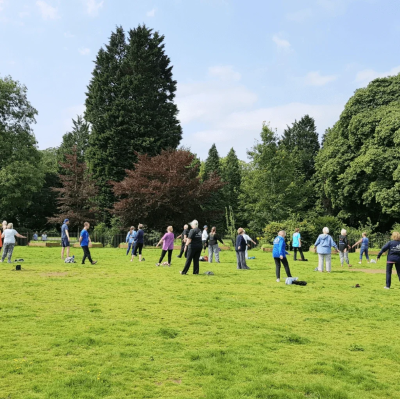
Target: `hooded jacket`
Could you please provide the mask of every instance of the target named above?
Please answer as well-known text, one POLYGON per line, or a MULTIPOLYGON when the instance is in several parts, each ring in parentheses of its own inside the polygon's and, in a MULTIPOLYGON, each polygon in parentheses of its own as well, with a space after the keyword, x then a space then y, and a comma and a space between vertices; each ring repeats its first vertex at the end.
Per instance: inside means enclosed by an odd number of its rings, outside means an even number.
POLYGON ((331 236, 327 234, 322 234, 320 235, 319 235, 314 245, 315 246, 317 247, 317 253, 320 254, 325 254, 323 255, 331 254, 331 248, 334 247, 335 249, 339 249, 338 248, 336 244, 333 240, 331 236))
POLYGON ((274 239, 273 244, 273 249, 272 254, 274 258, 279 258, 280 256, 284 256, 282 257, 285 258, 287 257, 285 256, 289 254, 286 251, 286 243, 284 238, 280 236, 278 236, 274 239))
POLYGON ((377 260, 381 257, 384 252, 388 251, 387 262, 393 262, 397 263, 400 262, 400 241, 398 241, 392 240, 383 246, 381 250, 377 256, 377 260))

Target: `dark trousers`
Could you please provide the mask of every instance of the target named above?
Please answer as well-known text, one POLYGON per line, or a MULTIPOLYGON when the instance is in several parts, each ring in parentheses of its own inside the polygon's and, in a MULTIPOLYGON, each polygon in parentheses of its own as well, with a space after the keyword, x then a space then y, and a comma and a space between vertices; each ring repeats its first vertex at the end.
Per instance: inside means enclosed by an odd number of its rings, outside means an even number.
POLYGON ((400 263, 387 263, 386 268, 386 287, 390 288, 391 284, 392 272, 393 266, 395 266, 399 280, 400 280, 400 263))
POLYGON ((90 251, 88 246, 82 246, 82 247, 84 254, 82 261, 82 264, 84 264, 87 257, 91 264, 92 262, 93 264, 93 261, 91 257, 90 251))
POLYGON ((192 261, 193 259, 193 274, 199 274, 199 259, 201 254, 202 248, 193 248, 189 247, 187 251, 187 258, 184 269, 183 268, 182 274, 187 274, 188 271, 190 267, 192 261))
POLYGON ((142 253, 143 243, 135 243, 135 244, 132 255, 137 256, 138 251, 140 256, 141 254, 142 256, 142 253))
POLYGON ((285 269, 285 271, 287 275, 287 277, 292 277, 291 274, 288 262, 289 261, 285 258, 282 259, 278 258, 274 258, 275 263, 276 267, 276 275, 277 279, 280 279, 280 275, 281 263, 282 263, 285 269))
POLYGON ((299 252, 302 260, 304 260, 305 259, 303 253, 302 248, 300 247, 293 247, 294 253, 294 258, 292 259, 297 260, 297 251, 299 252))
MULTIPOLYGON (((179 254, 178 256, 180 259, 185 251, 185 243, 186 242, 182 241, 180 253, 179 254)), ((185 253, 185 258, 187 258, 187 253, 185 253)))
POLYGON ((172 254, 173 250, 171 249, 167 250, 162 250, 161 256, 159 260, 159 263, 161 263, 165 256, 168 251, 168 263, 171 264, 172 254))

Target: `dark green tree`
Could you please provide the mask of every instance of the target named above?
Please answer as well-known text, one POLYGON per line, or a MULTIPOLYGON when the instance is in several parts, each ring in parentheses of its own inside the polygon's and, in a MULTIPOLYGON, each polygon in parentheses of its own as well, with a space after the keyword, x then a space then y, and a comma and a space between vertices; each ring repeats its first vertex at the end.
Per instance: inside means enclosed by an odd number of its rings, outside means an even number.
POLYGON ((209 178, 211 174, 215 174, 219 176, 221 175, 220 166, 220 158, 215 144, 213 144, 210 149, 208 153, 208 156, 205 162, 204 167, 204 172, 203 179, 205 180, 209 178))
POLYGON ((223 189, 224 198, 227 208, 231 207, 234 214, 237 215, 238 211, 238 207, 240 190, 242 177, 242 172, 239 160, 234 149, 232 147, 231 149, 225 158, 221 159, 221 173, 222 181, 226 183, 223 189))
POLYGON ((302 172, 307 179, 311 179, 315 172, 315 158, 320 148, 319 142, 314 119, 308 115, 304 115, 299 121, 295 120, 293 124, 285 129, 280 144, 286 147, 287 150, 292 153, 294 157, 298 157, 300 161, 300 165, 302 172))
POLYGON ((78 115, 76 119, 72 119, 73 127, 71 132, 64 134, 61 145, 58 149, 58 157, 60 162, 65 162, 65 154, 72 154, 75 146, 77 150, 78 162, 84 162, 86 154, 89 144, 90 126, 88 122, 82 116, 78 115))
POLYGON ((36 109, 32 107, 27 97, 27 88, 9 77, 0 79, 0 194, 0 213, 17 224, 21 225, 21 214, 34 202, 34 195, 42 188, 44 180, 44 173, 40 167, 41 157, 31 125, 35 123, 36 109))
POLYGON ((369 216, 373 224, 379 222, 382 229, 389 229, 395 220, 400 217, 400 75, 373 80, 366 88, 358 89, 348 102, 338 121, 332 128, 327 130, 322 148, 317 156, 316 165, 316 191, 319 196, 319 201, 330 214, 337 215, 347 221, 350 225, 357 226, 359 222, 366 223, 369 216))
POLYGON ((99 51, 87 93, 85 118, 93 126, 89 141, 88 162, 100 189, 99 204, 102 208, 111 208, 114 198, 109 181, 121 181, 125 176, 126 169, 131 169, 137 158, 137 153, 153 156, 168 148, 176 148, 181 140, 182 132, 177 116, 178 110, 174 102, 177 82, 173 79, 171 61, 165 53, 164 37, 143 25, 129 31, 127 39, 122 27, 118 27, 111 35, 109 43, 99 51))

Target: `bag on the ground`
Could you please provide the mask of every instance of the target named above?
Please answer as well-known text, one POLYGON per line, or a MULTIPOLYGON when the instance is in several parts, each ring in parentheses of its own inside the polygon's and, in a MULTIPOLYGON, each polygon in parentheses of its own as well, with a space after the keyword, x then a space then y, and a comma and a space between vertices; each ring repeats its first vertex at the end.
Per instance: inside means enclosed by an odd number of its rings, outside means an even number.
POLYGON ((64 262, 67 263, 76 263, 74 256, 70 257, 67 257, 64 262))
POLYGON ((307 282, 305 281, 301 281, 297 280, 293 282, 293 284, 302 286, 306 286, 307 284, 307 282))
POLYGON ((211 271, 208 271, 203 274, 207 275, 213 275, 215 274, 211 271))
POLYGON ((208 257, 206 256, 201 256, 199 259, 199 261, 206 262, 208 262, 208 257))
POLYGON ((287 285, 289 285, 293 284, 294 281, 298 280, 298 277, 287 277, 285 281, 286 286, 287 285))

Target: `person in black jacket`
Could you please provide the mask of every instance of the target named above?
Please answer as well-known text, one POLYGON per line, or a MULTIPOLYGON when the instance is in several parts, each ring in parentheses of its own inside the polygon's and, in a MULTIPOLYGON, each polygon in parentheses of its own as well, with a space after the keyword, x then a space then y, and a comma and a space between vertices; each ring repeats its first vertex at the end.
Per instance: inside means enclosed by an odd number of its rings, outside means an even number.
POLYGON ((210 234, 207 239, 206 246, 208 246, 209 252, 209 263, 212 263, 213 259, 213 254, 215 255, 215 259, 217 263, 220 263, 219 256, 219 252, 218 241, 222 243, 220 244, 224 244, 224 243, 220 237, 216 232, 216 227, 212 227, 210 234))
POLYGON ((131 263, 139 251, 139 262, 144 261, 144 257, 142 260, 142 251, 144 244, 144 236, 143 225, 139 223, 138 228, 134 249, 132 252, 131 263))
POLYGON ((203 246, 202 239, 202 231, 198 227, 198 220, 193 220, 190 224, 192 228, 189 233, 186 242, 185 248, 187 251, 187 258, 184 269, 180 272, 182 275, 186 275, 190 267, 192 260, 193 262, 193 274, 199 274, 199 260, 203 246))
POLYGON ((344 229, 341 230, 341 234, 339 237, 339 244, 338 246, 341 264, 342 268, 345 260, 349 268, 353 266, 349 263, 348 251, 351 247, 348 242, 347 233, 348 232, 344 229))
POLYGON ((251 269, 247 266, 246 262, 246 258, 245 256, 246 246, 247 246, 246 241, 243 236, 244 232, 243 228, 239 228, 237 234, 238 232, 238 236, 237 236, 235 248, 237 257, 237 269, 251 269))
POLYGON ((180 254, 176 257, 181 258, 183 254, 184 253, 185 253, 185 257, 187 257, 187 252, 185 252, 185 247, 189 232, 188 225, 186 224, 185 223, 183 231, 181 235, 177 237, 177 239, 181 238, 181 249, 180 254))
POLYGON ((388 251, 386 269, 386 284, 385 289, 390 289, 391 283, 392 272, 393 266, 395 266, 399 280, 400 280, 400 232, 393 232, 391 236, 392 240, 383 246, 377 257, 378 261, 384 252, 388 251))

